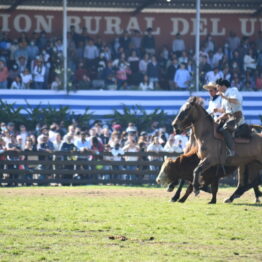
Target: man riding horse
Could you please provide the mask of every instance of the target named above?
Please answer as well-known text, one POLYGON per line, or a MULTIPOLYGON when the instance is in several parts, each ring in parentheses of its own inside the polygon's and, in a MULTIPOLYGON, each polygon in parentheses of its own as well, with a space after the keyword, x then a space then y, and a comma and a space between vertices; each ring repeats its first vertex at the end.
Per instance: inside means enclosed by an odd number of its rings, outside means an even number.
POLYGON ((230 87, 229 81, 221 79, 219 79, 216 81, 218 92, 217 94, 221 96, 222 100, 222 108, 215 108, 214 113, 219 112, 223 114, 217 118, 216 122, 220 123, 219 124, 218 130, 224 137, 225 141, 228 151, 228 156, 235 157, 235 147, 233 138, 232 134, 236 128, 244 123, 244 117, 242 111, 243 111, 242 104, 243 100, 242 96, 238 90, 238 89, 234 87, 230 87))
MULTIPOLYGON (((227 157, 225 143, 223 140, 219 139, 214 136, 214 129, 217 127, 213 119, 205 110, 202 106, 197 103, 197 97, 191 97, 182 107, 172 124, 175 130, 178 132, 191 126, 197 148, 197 155, 200 161, 193 173, 193 184, 195 193, 199 194, 199 179, 206 170, 215 165, 229 165, 239 167, 239 185, 245 183, 244 169, 246 165, 254 161, 262 164, 262 138, 259 134, 253 133, 250 142, 240 143, 239 141, 235 146, 237 154, 233 157, 227 157)), ((223 126, 227 124, 227 120, 231 120, 239 125, 243 122, 243 115, 240 113, 242 109, 241 102, 241 97, 231 97, 230 93, 226 91, 229 86, 226 82, 219 82, 224 89, 225 93, 223 93, 221 88, 220 91, 223 99, 229 102, 223 106, 224 110, 225 110, 223 115, 228 116, 228 118, 223 126), (231 106, 234 101, 236 106, 231 106), (230 105, 232 110, 230 112, 229 109, 230 105)))

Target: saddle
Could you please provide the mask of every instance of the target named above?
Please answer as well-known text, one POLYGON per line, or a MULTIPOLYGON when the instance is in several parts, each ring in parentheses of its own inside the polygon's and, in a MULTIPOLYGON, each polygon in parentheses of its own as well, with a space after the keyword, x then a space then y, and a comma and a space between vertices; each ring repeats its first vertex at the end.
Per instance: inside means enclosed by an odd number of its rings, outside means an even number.
MULTIPOLYGON (((247 124, 245 124, 243 125, 238 127, 234 133, 235 133, 234 138, 234 142, 240 144, 247 144, 251 142, 251 133, 244 137, 240 136, 244 134, 241 130, 245 128, 246 129, 247 124), (241 127, 244 126, 245 125, 245 127, 241 127)), ((224 140, 224 139, 223 135, 218 132, 218 126, 219 126, 216 122, 214 125, 214 138, 220 140, 224 140)), ((251 130, 249 131, 251 132, 251 130)))

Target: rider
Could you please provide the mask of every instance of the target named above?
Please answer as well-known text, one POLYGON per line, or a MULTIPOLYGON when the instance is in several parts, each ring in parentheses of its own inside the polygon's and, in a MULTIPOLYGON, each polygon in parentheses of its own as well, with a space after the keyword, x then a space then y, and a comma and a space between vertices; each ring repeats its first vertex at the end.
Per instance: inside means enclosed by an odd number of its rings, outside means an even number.
POLYGON ((215 120, 222 114, 218 112, 214 112, 216 108, 221 108, 222 98, 217 93, 217 87, 215 82, 209 82, 208 84, 203 86, 204 89, 208 90, 210 97, 210 98, 209 102, 208 107, 206 110, 214 119, 215 120))
POLYGON ((219 126, 218 131, 223 134, 228 151, 228 156, 235 156, 235 148, 234 141, 232 135, 236 127, 242 125, 244 122, 243 110, 242 105, 243 100, 242 96, 238 90, 238 89, 234 87, 230 87, 229 81, 223 79, 219 79, 216 81, 218 92, 217 94, 221 96, 222 100, 222 107, 218 109, 214 109, 214 112, 219 112, 223 114, 219 117, 218 116, 217 122, 219 122, 219 126))

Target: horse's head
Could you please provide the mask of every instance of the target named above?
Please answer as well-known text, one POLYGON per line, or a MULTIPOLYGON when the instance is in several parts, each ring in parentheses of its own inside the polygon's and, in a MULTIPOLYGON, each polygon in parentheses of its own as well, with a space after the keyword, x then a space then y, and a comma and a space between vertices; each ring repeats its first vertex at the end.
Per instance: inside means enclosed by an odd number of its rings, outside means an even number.
POLYGON ((161 185, 164 186, 166 186, 172 183, 173 185, 177 185, 178 183, 179 178, 176 174, 176 170, 179 168, 178 163, 179 165, 179 161, 178 159, 174 160, 173 159, 167 158, 163 163, 160 170, 157 179, 156 177, 156 182, 161 185))
POLYGON ((183 130, 189 127, 194 121, 197 114, 195 106, 197 104, 198 100, 198 98, 196 97, 192 97, 180 108, 179 112, 176 117, 172 123, 172 125, 176 132, 179 133, 183 130))

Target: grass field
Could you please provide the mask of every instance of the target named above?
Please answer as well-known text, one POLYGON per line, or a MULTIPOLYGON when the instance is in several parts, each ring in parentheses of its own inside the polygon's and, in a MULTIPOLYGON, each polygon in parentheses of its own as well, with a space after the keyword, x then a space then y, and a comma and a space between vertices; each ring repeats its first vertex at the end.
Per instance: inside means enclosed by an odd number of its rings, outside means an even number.
POLYGON ((199 197, 191 196, 185 204, 167 202, 171 196, 163 189, 156 188, 110 187, 86 186, 88 187, 31 188, 0 188, 0 261, 14 262, 19 261, 79 261, 132 261, 136 262, 149 261, 188 261, 192 262, 197 261, 262 261, 262 228, 261 224, 262 212, 262 205, 253 204, 254 198, 252 191, 247 193, 233 204, 224 204, 223 199, 232 193, 233 189, 220 189, 217 205, 208 205, 209 194, 201 193, 199 197))

